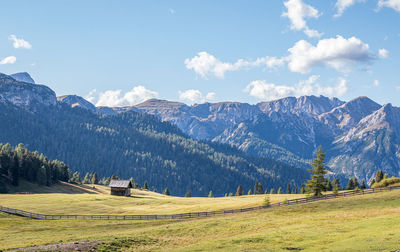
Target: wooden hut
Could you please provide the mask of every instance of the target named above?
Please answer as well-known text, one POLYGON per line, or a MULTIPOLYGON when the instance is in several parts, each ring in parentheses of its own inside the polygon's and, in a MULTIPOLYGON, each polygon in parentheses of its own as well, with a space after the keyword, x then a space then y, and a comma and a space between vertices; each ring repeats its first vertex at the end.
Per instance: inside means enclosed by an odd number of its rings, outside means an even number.
POLYGON ((132 184, 130 180, 111 180, 109 186, 111 189, 111 195, 122 196, 130 196, 131 194, 130 189, 132 188, 132 184))

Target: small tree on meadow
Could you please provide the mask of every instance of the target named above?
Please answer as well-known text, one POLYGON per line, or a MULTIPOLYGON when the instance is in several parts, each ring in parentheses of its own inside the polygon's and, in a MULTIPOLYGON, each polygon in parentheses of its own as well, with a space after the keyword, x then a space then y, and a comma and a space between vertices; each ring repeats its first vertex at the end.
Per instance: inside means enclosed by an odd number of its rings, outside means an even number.
POLYGON ((327 172, 324 166, 324 163, 325 155, 322 151, 322 147, 320 145, 316 154, 316 158, 313 159, 312 166, 313 168, 308 170, 312 173, 311 178, 312 179, 307 181, 306 189, 307 193, 311 196, 319 196, 323 194, 321 193, 326 191, 325 180, 324 176, 327 172))
POLYGON ((99 183, 99 179, 97 173, 95 172, 92 177, 91 182, 93 184, 98 184, 99 183))
POLYGON ((282 189, 283 188, 279 187, 277 193, 278 194, 282 194, 282 189))
POLYGON ((290 183, 287 184, 286 194, 291 194, 291 190, 290 183))
POLYGON ((274 188, 271 188, 270 193, 271 194, 275 194, 276 192, 274 188))
POLYGON ((240 184, 238 187, 235 195, 238 196, 242 196, 243 194, 243 188, 240 184))
POLYGON ((375 182, 378 183, 384 178, 384 175, 382 170, 378 170, 378 172, 376 174, 375 182))
POLYGON ((214 197, 213 192, 211 190, 208 195, 209 199, 210 198, 214 197))
POLYGON ((254 194, 263 194, 263 187, 261 182, 256 182, 254 188, 254 194))
POLYGON ((168 187, 166 187, 163 192, 164 195, 168 195, 169 196, 170 195, 170 191, 169 191, 168 187))
POLYGON ((247 195, 251 195, 252 194, 252 190, 250 188, 247 194, 247 195))
POLYGON ((351 190, 355 189, 356 186, 355 186, 353 178, 351 178, 351 180, 350 178, 346 187, 346 190, 351 190))
POLYGON ((190 189, 186 192, 185 197, 191 197, 191 190, 190 189))
POLYGON ((363 179, 360 187, 360 189, 364 190, 365 189, 366 189, 365 181, 363 179))
POLYGON ((268 194, 269 193, 267 188, 266 190, 265 188, 265 194, 268 194))

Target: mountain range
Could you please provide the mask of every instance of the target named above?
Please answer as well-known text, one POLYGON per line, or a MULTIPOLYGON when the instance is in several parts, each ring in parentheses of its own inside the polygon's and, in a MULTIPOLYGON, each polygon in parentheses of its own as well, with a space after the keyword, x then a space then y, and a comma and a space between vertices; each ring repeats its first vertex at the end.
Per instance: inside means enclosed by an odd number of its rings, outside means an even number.
MULTIPOLYGON (((100 117, 118 116, 127 113, 139 113, 154 116, 163 122, 168 122, 174 125, 193 140, 202 142, 223 144, 227 144, 251 157, 273 160, 306 170, 317 148, 320 144, 326 154, 326 163, 332 175, 337 176, 355 177, 371 182, 377 170, 382 169, 385 173, 396 176, 400 175, 400 109, 389 104, 381 105, 366 97, 359 97, 347 102, 334 98, 312 96, 290 97, 254 104, 227 102, 195 104, 191 106, 179 102, 151 99, 134 106, 124 107, 96 107, 82 97, 71 95, 55 98, 55 94, 43 86, 43 90, 40 95, 51 96, 52 103, 62 104, 76 110, 78 108, 100 117)), ((49 103, 45 97, 41 99, 34 95, 27 98, 18 93, 12 97, 12 92, 0 88, 0 101, 5 99, 17 105, 28 106, 32 101, 49 103)), ((5 77, 1 77, 0 81, 4 82, 5 77)))
POLYGON ((400 109, 389 104, 381 105, 366 97, 358 97, 347 102, 334 98, 329 98, 322 96, 303 96, 301 97, 289 97, 267 102, 263 102, 253 105, 245 103, 227 102, 197 104, 190 106, 183 103, 152 99, 131 107, 117 108, 98 107, 96 113, 109 114, 114 114, 132 110, 154 115, 162 120, 173 123, 185 133, 198 140, 205 140, 227 144, 234 146, 250 155, 272 158, 299 167, 308 168, 317 146, 321 145, 326 153, 327 165, 333 174, 341 174, 347 177, 356 177, 371 182, 376 172, 381 169, 386 173, 395 176, 400 175, 400 109))
MULTIPOLYGON (((65 96, 59 97, 48 87, 30 82, 19 81, 11 76, 0 73, 0 142, 15 145, 23 143, 28 150, 42 152, 50 159, 57 159, 63 161, 74 171, 78 171, 83 175, 87 172, 95 172, 101 177, 115 175, 126 179, 133 177, 136 182, 142 185, 147 181, 151 190, 163 191, 167 186, 172 194, 182 196, 190 189, 193 196, 207 196, 210 190, 218 197, 230 192, 234 193, 239 184, 247 190, 253 188, 256 182, 262 182, 266 189, 285 187, 289 183, 292 187, 299 188, 309 176, 307 170, 268 158, 251 156, 229 145, 203 140, 196 140, 186 134, 170 122, 163 122, 158 117, 131 109, 108 116, 97 111, 101 110, 79 96, 65 96)), ((8 180, 6 175, 0 174, 0 184, 8 180)), ((124 109, 108 108, 112 111, 124 111, 124 109)))

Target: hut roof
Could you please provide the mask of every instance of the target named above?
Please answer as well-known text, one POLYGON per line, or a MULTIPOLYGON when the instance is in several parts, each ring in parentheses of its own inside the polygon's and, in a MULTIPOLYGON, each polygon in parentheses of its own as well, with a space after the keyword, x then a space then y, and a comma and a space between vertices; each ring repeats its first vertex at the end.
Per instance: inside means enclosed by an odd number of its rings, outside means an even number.
POLYGON ((109 186, 109 187, 126 188, 132 188, 132 184, 130 180, 111 180, 109 186))

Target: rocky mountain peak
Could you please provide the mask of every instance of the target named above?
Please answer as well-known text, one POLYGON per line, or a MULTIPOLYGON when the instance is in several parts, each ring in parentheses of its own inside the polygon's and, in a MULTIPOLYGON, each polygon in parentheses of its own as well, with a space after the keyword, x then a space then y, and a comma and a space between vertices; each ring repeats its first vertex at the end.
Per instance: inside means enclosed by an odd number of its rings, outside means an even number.
POLYGON ((10 76, 16 80, 16 81, 28 83, 33 84, 35 84, 35 82, 32 77, 31 77, 29 73, 25 72, 21 72, 19 73, 11 74, 10 76))
MULTIPOLYGON (((0 73, 0 101, 7 101, 17 106, 22 106, 30 108, 31 106, 36 104, 47 105, 57 105, 56 96, 55 92, 46 86, 42 85, 32 84, 31 83, 18 81, 14 78, 10 76, 0 73)), ((35 110, 33 107, 30 109, 35 110)))
POLYGON ((61 96, 57 97, 57 101, 60 103, 66 104, 72 107, 73 108, 77 107, 88 110, 92 112, 96 113, 97 111, 96 107, 91 103, 83 98, 79 96, 75 95, 64 95, 66 96, 61 96))
POLYGON ((294 97, 289 97, 267 102, 257 104, 260 110, 266 114, 269 114, 273 112, 290 113, 299 115, 302 114, 307 114, 313 116, 321 114, 329 111, 338 106, 342 105, 344 102, 336 98, 330 98, 322 96, 302 96, 298 98, 294 97))
POLYGON ((360 121, 360 120, 369 115, 375 111, 381 108, 381 105, 364 96, 361 96, 343 104, 344 105, 339 106, 328 112, 322 114, 318 117, 320 121, 327 125, 331 127, 337 127, 340 129, 349 129, 357 125, 360 121))

